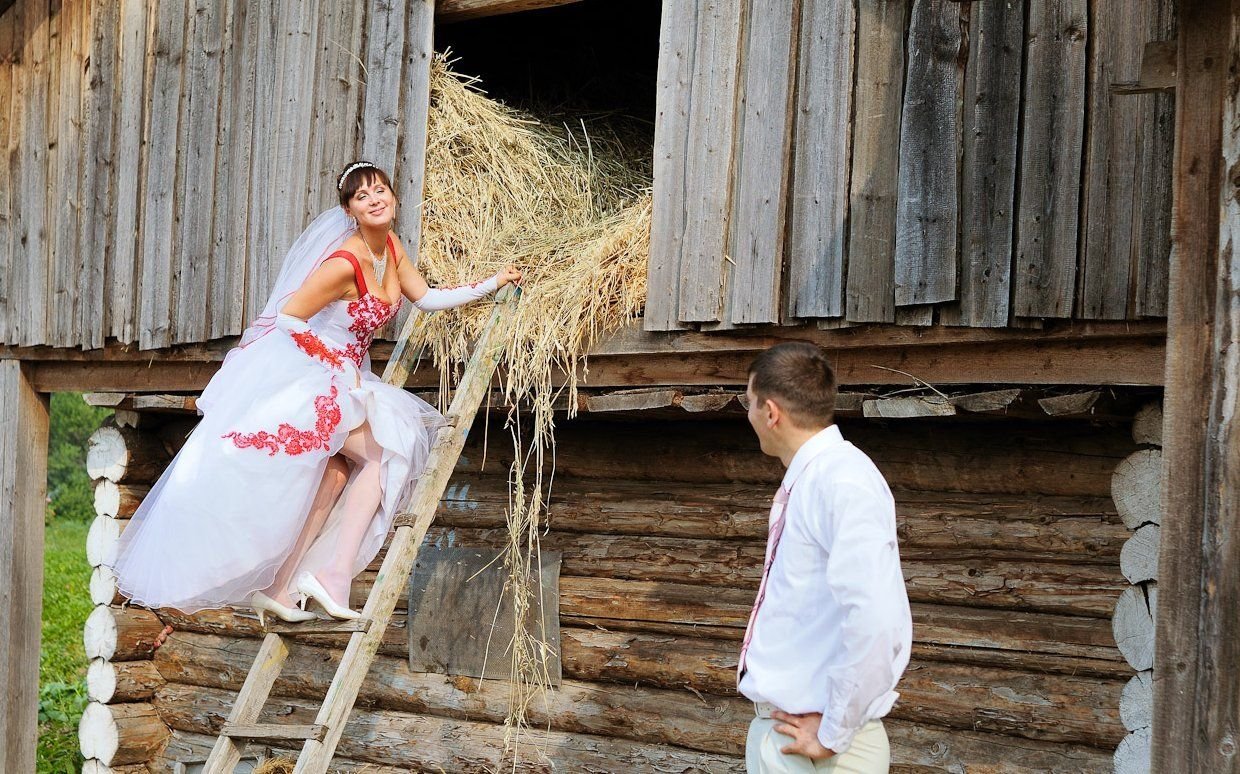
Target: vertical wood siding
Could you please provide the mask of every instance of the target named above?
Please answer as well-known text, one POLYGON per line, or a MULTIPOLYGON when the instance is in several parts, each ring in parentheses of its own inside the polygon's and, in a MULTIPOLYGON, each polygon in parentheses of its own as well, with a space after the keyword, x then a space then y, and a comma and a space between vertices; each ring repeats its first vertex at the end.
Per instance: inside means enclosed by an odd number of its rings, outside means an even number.
POLYGON ((781 21, 732 8, 746 43, 739 48, 684 20, 685 8, 665 10, 656 131, 655 211, 647 330, 818 320, 824 326, 883 321, 907 325, 1028 326, 1027 318, 1133 319, 1165 313, 1169 237, 1172 101, 1165 95, 1117 95, 1112 85, 1137 80, 1144 43, 1173 36, 1172 0, 1132 4, 1109 0, 1006 0, 969 4, 938 0, 853 0, 826 13, 815 0, 789 1, 777 15, 800 21, 786 47, 781 21), (739 119, 730 164, 711 157, 712 185, 702 186, 705 166, 690 150, 691 128, 720 111, 720 101, 691 99, 683 52, 737 63, 739 90, 725 103, 739 119), (722 231, 729 249, 721 268, 713 247, 699 263, 684 258, 706 243, 688 238, 696 230, 722 231), (727 219, 695 211, 691 204, 702 195, 733 200, 727 219))
POLYGON ((426 112, 418 120, 416 102, 426 100, 431 15, 426 4, 336 5, 320 15, 312 4, 245 0, 62 0, 19 1, 0 16, 0 231, 0 344, 96 348, 110 338, 151 348, 237 335, 263 304, 285 251, 310 218, 335 202, 335 175, 365 147, 401 184, 406 216, 400 224, 405 242, 415 244, 426 112))

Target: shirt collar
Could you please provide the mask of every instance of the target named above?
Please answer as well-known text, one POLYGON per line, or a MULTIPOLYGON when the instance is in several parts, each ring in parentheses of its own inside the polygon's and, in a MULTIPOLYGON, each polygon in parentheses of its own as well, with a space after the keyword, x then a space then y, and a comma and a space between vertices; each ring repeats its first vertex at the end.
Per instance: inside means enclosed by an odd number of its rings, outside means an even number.
POLYGON ((832 446, 843 442, 843 437, 837 425, 833 424, 820 431, 805 442, 794 455, 783 478, 782 485, 785 491, 790 491, 795 483, 810 461, 832 446))

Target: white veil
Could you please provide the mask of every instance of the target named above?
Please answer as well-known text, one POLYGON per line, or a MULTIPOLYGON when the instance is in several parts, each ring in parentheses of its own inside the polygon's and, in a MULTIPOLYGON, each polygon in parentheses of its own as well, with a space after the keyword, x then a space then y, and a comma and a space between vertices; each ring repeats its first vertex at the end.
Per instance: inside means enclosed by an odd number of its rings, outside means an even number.
POLYGON ((272 330, 279 310, 304 282, 310 274, 341 246, 355 230, 352 219, 348 217, 340 206, 332 206, 316 217, 294 242, 285 258, 270 295, 261 313, 244 331, 238 347, 244 347, 257 340, 272 330))

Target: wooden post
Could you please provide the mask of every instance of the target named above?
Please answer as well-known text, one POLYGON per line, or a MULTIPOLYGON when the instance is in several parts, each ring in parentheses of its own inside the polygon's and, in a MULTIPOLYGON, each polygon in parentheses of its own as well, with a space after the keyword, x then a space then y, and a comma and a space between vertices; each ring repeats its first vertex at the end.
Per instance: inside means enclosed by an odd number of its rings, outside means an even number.
POLYGON ((1236 427, 1240 388, 1240 258, 1232 244, 1240 233, 1240 139, 1236 65, 1239 4, 1233 0, 1180 0, 1174 178, 1174 242, 1168 315, 1163 487, 1164 518, 1159 573, 1160 603, 1156 635, 1153 735, 1150 771, 1239 773, 1240 686, 1232 671, 1240 655, 1240 630, 1235 613, 1240 601, 1240 534, 1240 427, 1236 427))
POLYGON ((35 770, 43 550, 49 417, 47 397, 36 393, 19 361, 0 359, 0 670, 0 694, 6 697, 0 705, 0 770, 15 772, 35 770))

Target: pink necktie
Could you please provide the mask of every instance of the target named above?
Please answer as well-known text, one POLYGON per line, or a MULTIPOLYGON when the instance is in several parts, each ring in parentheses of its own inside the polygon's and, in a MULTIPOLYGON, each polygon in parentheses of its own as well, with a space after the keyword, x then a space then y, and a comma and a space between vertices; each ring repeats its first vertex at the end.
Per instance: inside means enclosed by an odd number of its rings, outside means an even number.
POLYGON ((744 674, 746 656, 753 634, 755 621, 764 598, 769 574, 783 529, 786 511, 790 493, 781 485, 774 498, 770 516, 766 557, 756 600, 749 618, 738 661, 737 676, 738 685, 744 674))

